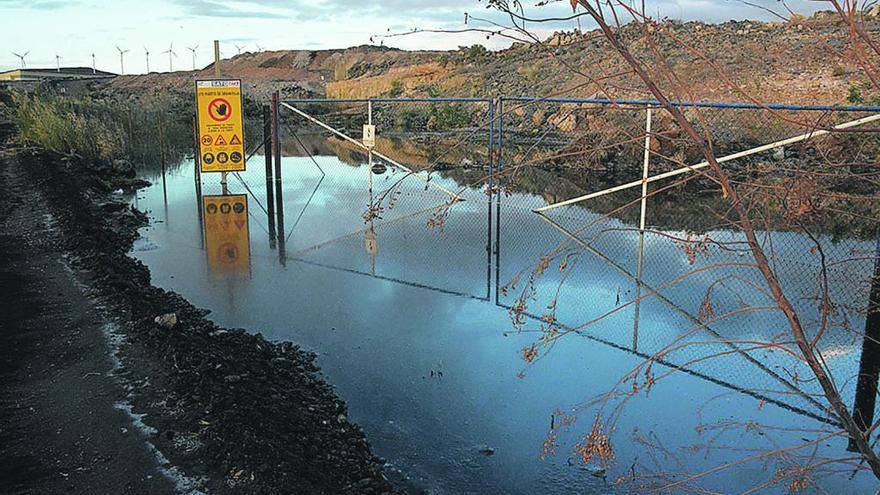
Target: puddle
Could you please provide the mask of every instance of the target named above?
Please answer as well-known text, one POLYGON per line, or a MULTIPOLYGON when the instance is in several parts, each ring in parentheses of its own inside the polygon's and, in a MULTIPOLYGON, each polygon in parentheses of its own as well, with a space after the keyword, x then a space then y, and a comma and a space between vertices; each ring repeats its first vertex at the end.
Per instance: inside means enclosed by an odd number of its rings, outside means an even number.
MULTIPOLYGON (((590 430, 593 418, 589 409, 577 410, 578 421, 559 431, 556 455, 540 457, 551 427, 606 390, 644 358, 692 328, 710 282, 700 278, 662 290, 666 301, 651 297, 640 302, 637 326, 633 294, 660 286, 689 265, 688 255, 676 243, 646 236, 642 285, 635 284, 639 236, 618 220, 602 220, 602 231, 578 228, 601 216, 581 207, 553 214, 551 223, 530 211, 547 203, 550 192, 513 192, 494 203, 480 181, 468 186, 437 174, 427 183, 391 169, 373 179, 373 197, 386 192, 385 207, 372 225, 363 218, 371 198, 368 169, 325 156, 316 164, 303 156, 283 158, 284 233, 272 241, 261 156, 252 158, 249 172, 228 178, 230 195, 209 209, 195 194, 191 162, 183 164, 167 176, 167 200, 159 179, 137 199, 153 220, 132 253, 150 267, 155 285, 178 291, 197 306, 208 308, 217 324, 260 332, 270 339, 294 341, 317 353, 324 374, 349 406, 351 419, 360 424, 377 453, 431 493, 625 493, 613 481, 632 464, 651 465, 650 456, 637 438, 664 443, 662 447, 681 456, 689 473, 739 458, 737 452, 721 449, 709 457, 682 449, 709 441, 697 433, 698 427, 716 421, 756 422, 792 428, 821 429, 820 412, 805 394, 791 393, 785 385, 799 369, 778 353, 744 351, 717 343, 699 348, 728 354, 710 363, 697 363, 632 399, 622 411, 613 440, 618 470, 603 471, 581 465, 573 448, 590 430), (519 332, 511 322, 510 308, 541 256, 560 244, 572 246, 568 230, 589 241, 596 252, 581 253, 567 276, 554 265, 535 281, 536 294, 528 299, 528 313, 519 332), (540 317, 555 298, 558 321, 573 326, 606 315, 582 331, 559 339, 551 352, 528 367, 522 353, 540 337, 540 317), (459 192, 464 199, 443 210, 450 197, 444 190, 459 192), (767 400, 741 390, 761 390, 767 400)), ((779 331, 779 320, 754 312, 713 326, 714 335, 736 340, 765 339, 779 331)), ((844 395, 851 402, 861 343, 850 334, 833 337, 834 355, 828 362, 846 384, 844 395)), ((804 265, 801 239, 794 234, 778 248, 782 277, 804 277, 804 272, 786 268, 804 265)), ((716 477, 719 486, 749 487, 772 477, 759 466, 748 466, 716 477)), ((717 442, 747 448, 773 448, 767 436, 739 428, 721 436, 717 442)), ((727 291, 754 279, 735 263, 743 258, 737 253, 719 253, 710 262, 729 262, 727 291)), ((219 176, 205 175, 202 192, 207 196, 220 196, 219 176)), ((671 365, 686 362, 696 353, 691 346, 665 357, 671 365)), ((844 455, 845 440, 835 439, 822 444, 833 455, 844 455)), ((774 433, 774 441, 798 440, 803 432, 774 433)), ((711 339, 700 332, 683 340, 694 343, 711 339)), ((840 278, 865 270, 859 265, 840 278)), ((845 299, 845 287, 832 287, 845 299)), ((669 369, 657 364, 657 375, 669 369)))

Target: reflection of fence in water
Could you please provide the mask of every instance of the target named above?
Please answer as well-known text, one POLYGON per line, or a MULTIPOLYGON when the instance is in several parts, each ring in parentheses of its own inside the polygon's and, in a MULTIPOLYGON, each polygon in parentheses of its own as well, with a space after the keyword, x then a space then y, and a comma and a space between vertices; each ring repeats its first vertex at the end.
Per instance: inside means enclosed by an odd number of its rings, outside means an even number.
MULTIPOLYGON (((505 99, 502 163, 498 180, 512 190, 541 194, 549 204, 586 196, 585 200, 558 207, 540 205, 549 234, 534 225, 522 235, 548 238, 550 252, 559 232, 581 248, 579 274, 568 274, 565 289, 574 293, 565 312, 561 298, 555 314, 573 327, 610 312, 606 304, 583 305, 584 298, 614 299, 610 306, 624 308, 608 317, 613 324, 593 327, 593 336, 650 355, 656 353, 672 365, 685 366, 707 377, 729 381, 733 371, 740 386, 817 413, 823 407, 812 396, 821 392, 815 384, 799 381, 810 372, 782 352, 759 348, 759 341, 774 342, 788 334, 786 321, 777 310, 738 314, 745 305, 773 303, 755 289, 765 285, 747 253, 722 249, 709 243, 705 250, 693 241, 708 235, 711 239, 735 244, 743 239, 731 229, 720 201, 689 205, 683 187, 672 188, 664 199, 648 198, 648 228, 644 238, 644 272, 638 277, 640 179, 645 142, 649 143, 652 175, 699 162, 699 158, 674 128, 674 123, 655 116, 650 137, 644 131, 646 102, 628 102, 618 105, 588 100, 505 99), (679 332, 664 331, 662 323, 650 328, 622 324, 640 305, 645 322, 645 307, 666 305, 666 314, 682 316, 679 332), (552 195, 528 168, 555 170, 567 186, 552 195), (683 329, 709 326, 681 341, 674 352, 665 350, 683 329), (607 195, 587 194, 631 181, 635 187, 607 195), (591 285, 574 280, 580 276, 583 280, 604 280, 591 294, 582 289, 591 285), (636 304, 632 303, 640 287, 642 294, 659 287, 659 292, 636 304), (585 168, 593 173, 579 181, 570 179, 585 168), (701 324, 729 312, 735 315, 708 325, 701 324), (690 208, 692 213, 683 219, 674 215, 690 208), (677 206, 668 198, 683 197, 677 206), (677 279, 687 272, 696 272, 682 280, 677 279)), ((859 124, 870 123, 880 108, 840 109, 773 106, 769 109, 722 105, 683 105, 698 127, 713 132, 715 154, 720 156, 784 139, 803 156, 841 156, 840 149, 851 149, 852 163, 865 162, 879 149, 876 133, 816 138, 819 129, 860 119, 859 124), (809 132, 813 136, 788 139, 809 132)), ((829 264, 829 290, 837 317, 820 343, 847 401, 852 397, 867 296, 874 260, 871 244, 854 236, 840 241, 822 233, 818 243, 829 264)), ((816 290, 821 267, 811 237, 792 233, 793 226, 770 223, 770 229, 762 234, 775 269, 813 335, 817 330, 820 313, 816 290)), ((780 153, 771 147, 743 161, 751 152, 739 154, 724 167, 775 178, 766 155, 780 153)), ((556 294, 552 290, 531 300, 532 307, 543 309, 533 316, 547 313, 556 294)), ((522 198, 503 198, 504 212, 522 198)), ((522 266, 505 269, 503 253, 501 273, 515 274, 522 266)), ((652 190, 668 187, 674 180, 652 184, 652 190)), ((875 218, 862 231, 875 231, 875 218)), ((503 232, 499 238, 503 248, 507 243, 503 232)), ((520 302, 507 296, 507 305, 520 302)), ((524 204, 522 210, 534 209, 534 205, 524 204)), ((689 171, 681 177, 698 175, 689 171)), ((554 288, 548 281, 545 290, 554 288)))
POLYGON ((488 196, 480 190, 488 175, 488 102, 476 99, 455 100, 433 99, 400 101, 320 100, 284 100, 281 129, 284 164, 286 237, 288 257, 451 293, 487 298, 489 226, 488 196), (372 170, 366 166, 369 154, 359 142, 363 126, 371 117, 378 130, 372 170), (321 199, 321 205, 304 205, 304 195, 287 191, 290 186, 307 180, 321 184, 308 196, 321 199), (451 256, 462 273, 453 276, 448 269, 451 256), (481 225, 478 229, 468 224, 478 220, 481 225))

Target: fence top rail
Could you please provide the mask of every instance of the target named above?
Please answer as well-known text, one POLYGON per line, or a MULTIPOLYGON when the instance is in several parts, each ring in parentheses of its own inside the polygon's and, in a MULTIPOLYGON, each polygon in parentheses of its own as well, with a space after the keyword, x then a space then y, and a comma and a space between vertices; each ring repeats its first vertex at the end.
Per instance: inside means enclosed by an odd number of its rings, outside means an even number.
MULTIPOLYGON (((880 112, 880 106, 842 105, 800 105, 773 103, 761 104, 737 102, 681 101, 672 101, 673 105, 680 107, 718 108, 735 109, 762 109, 799 111, 839 111, 862 112, 880 112)), ((424 103, 437 102, 491 102, 494 98, 472 97, 412 97, 402 98, 383 97, 379 98, 287 98, 280 100, 289 104, 320 103, 393 103, 420 102, 424 103)), ((509 101, 530 102, 567 103, 586 103, 604 105, 663 106, 658 100, 551 97, 517 96, 500 96, 499 99, 509 101)))
POLYGON ((281 101, 288 104, 317 103, 386 103, 409 102, 491 102, 492 98, 450 97, 427 97, 423 98, 345 98, 341 99, 329 98, 304 98, 282 99, 281 101))
MULTIPOLYGON (((686 107, 744 109, 800 110, 807 111, 842 111, 865 112, 880 112, 880 106, 859 106, 855 105, 845 106, 821 105, 801 105, 770 103, 762 105, 753 103, 731 102, 706 102, 672 101, 673 106, 686 107)), ((663 106, 658 100, 639 100, 588 98, 539 97, 522 96, 518 97, 502 96, 501 99, 508 101, 531 102, 572 103, 590 103, 606 105, 663 106)))

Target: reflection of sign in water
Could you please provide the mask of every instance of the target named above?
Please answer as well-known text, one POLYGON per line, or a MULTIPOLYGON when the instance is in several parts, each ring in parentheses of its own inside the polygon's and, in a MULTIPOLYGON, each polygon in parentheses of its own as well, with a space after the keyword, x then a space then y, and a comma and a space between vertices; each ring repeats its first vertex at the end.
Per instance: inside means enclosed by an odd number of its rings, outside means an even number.
POLYGON ((222 275, 247 276, 250 271, 249 234, 247 197, 243 195, 228 195, 224 196, 203 196, 204 214, 205 241, 209 268, 214 274, 222 275))
POLYGON ((199 140, 202 172, 245 171, 244 157, 242 108, 241 97, 241 82, 237 80, 224 80, 222 81, 197 81, 196 91, 197 97, 199 140))
POLYGON ((377 254, 378 250, 377 236, 373 228, 371 226, 365 233, 365 249, 367 253, 371 256, 375 256, 377 254))

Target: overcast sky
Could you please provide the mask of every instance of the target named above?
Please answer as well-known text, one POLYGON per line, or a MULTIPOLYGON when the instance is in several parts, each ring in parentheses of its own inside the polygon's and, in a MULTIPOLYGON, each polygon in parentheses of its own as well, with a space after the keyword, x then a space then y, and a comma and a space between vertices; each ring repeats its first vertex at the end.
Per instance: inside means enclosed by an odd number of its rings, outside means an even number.
MULTIPOLYGON (((29 67, 55 67, 55 54, 60 55, 62 66, 90 66, 92 52, 96 57, 98 68, 115 72, 120 70, 119 54, 114 45, 130 50, 125 56, 125 73, 140 73, 146 70, 145 47, 150 50, 150 68, 154 71, 169 71, 169 55, 164 52, 172 42, 177 57, 172 59, 174 70, 192 68, 192 52, 186 48, 198 46, 195 52, 197 67, 207 65, 212 57, 211 40, 220 39, 224 57, 235 55, 239 44, 246 51, 255 51, 258 45, 264 49, 298 49, 339 48, 369 43, 371 35, 421 28, 459 29, 464 27, 464 13, 500 20, 501 16, 485 8, 486 0, 436 0, 424 2, 408 0, 291 0, 153 0, 149 1, 45 0, 0 0, 0 30, 3 40, 0 56, 0 69, 18 68, 20 61, 10 52, 30 52, 25 59, 29 67)), ((761 9, 736 0, 648 0, 649 12, 676 19, 696 19, 713 22, 735 19, 772 19, 772 15, 761 9)), ((492 48, 500 48, 507 44, 500 38, 486 39, 484 35, 468 34, 421 34, 384 40, 386 45, 407 49, 453 49, 460 45, 482 43, 492 48)), ((571 10, 567 1, 527 11, 531 15, 566 15, 571 10)), ((823 6, 808 0, 790 0, 786 3, 795 12, 809 14, 823 6)), ((750 0, 754 4, 781 9, 779 0, 750 0)), ((541 29, 575 28, 573 21, 541 29)), ((532 5, 538 1, 524 0, 523 4, 532 5)), ((592 27, 584 21, 583 29, 592 27)))

